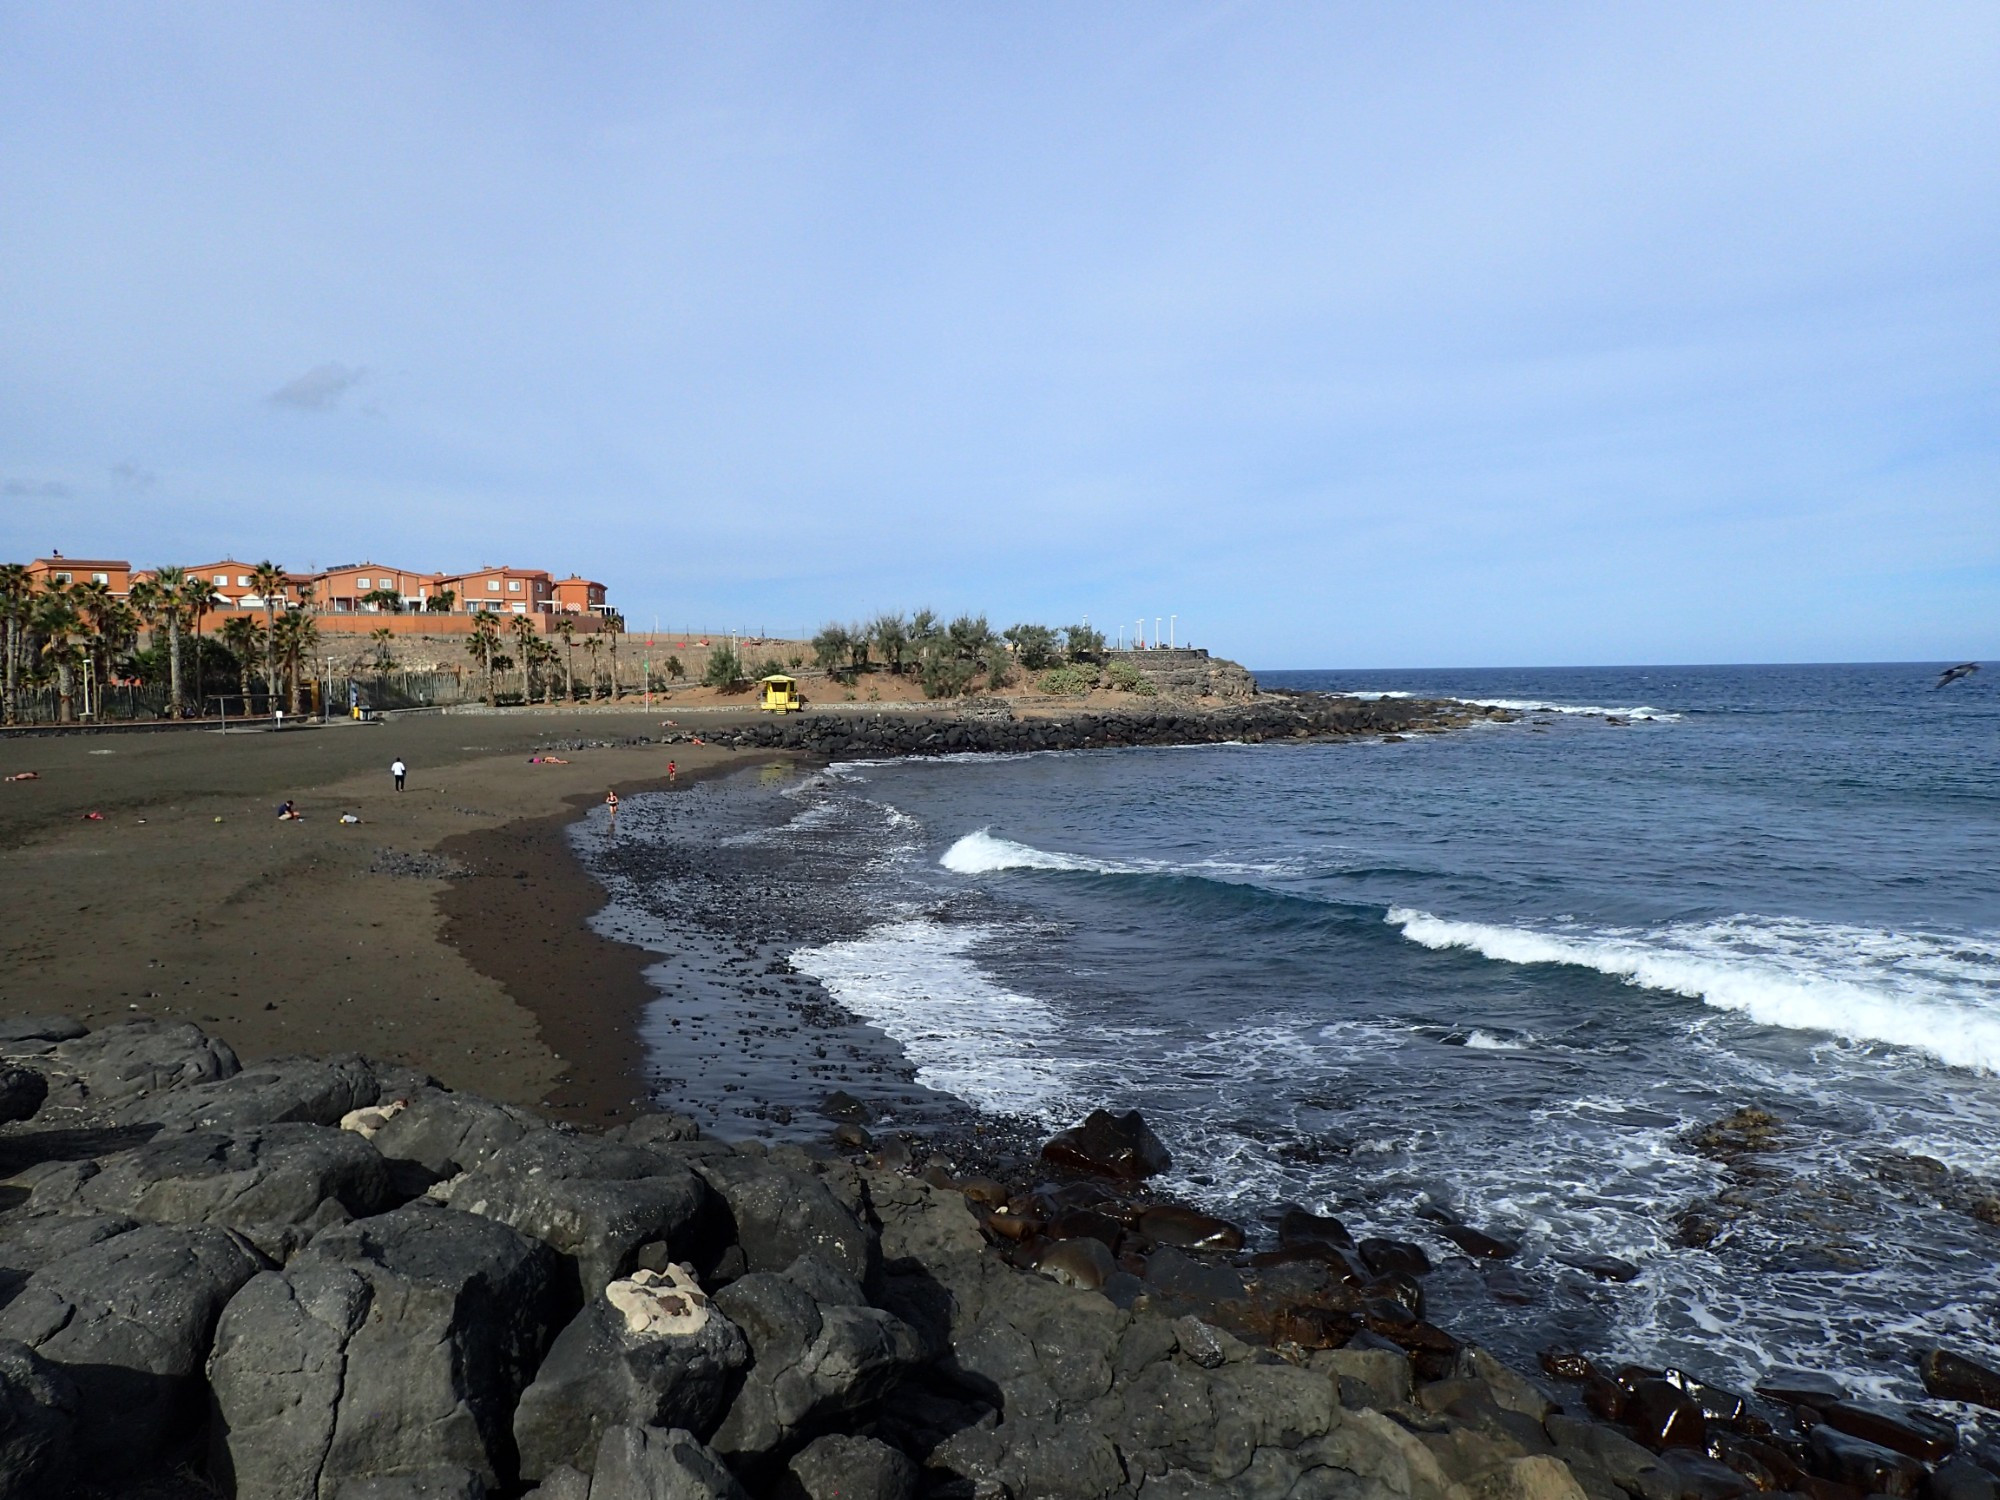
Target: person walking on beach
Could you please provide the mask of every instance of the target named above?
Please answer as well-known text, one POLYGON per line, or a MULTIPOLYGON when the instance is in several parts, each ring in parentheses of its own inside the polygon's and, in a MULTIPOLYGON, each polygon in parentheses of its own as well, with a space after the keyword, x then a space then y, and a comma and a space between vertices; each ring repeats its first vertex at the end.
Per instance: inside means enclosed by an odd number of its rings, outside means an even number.
POLYGON ((405 785, 407 770, 406 764, 400 756, 393 760, 390 769, 393 777, 395 790, 400 793, 405 790, 405 785))
POLYGON ((670 785, 674 783, 676 779, 676 763, 671 759, 666 767, 670 785))
POLYGON ((608 790, 604 803, 608 809, 611 817, 615 819, 618 810, 619 800, 614 788, 608 790))

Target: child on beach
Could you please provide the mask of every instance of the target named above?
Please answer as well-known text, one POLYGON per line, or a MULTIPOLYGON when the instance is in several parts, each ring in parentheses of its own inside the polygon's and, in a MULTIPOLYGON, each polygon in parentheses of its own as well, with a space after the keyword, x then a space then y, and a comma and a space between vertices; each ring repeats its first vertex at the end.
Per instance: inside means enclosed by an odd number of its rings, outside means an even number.
POLYGON ((296 821, 300 819, 291 800, 287 799, 278 806, 277 817, 279 821, 296 821))
POLYGON ((667 767, 667 772, 670 784, 674 783, 676 779, 676 765, 674 761, 670 760, 667 767))

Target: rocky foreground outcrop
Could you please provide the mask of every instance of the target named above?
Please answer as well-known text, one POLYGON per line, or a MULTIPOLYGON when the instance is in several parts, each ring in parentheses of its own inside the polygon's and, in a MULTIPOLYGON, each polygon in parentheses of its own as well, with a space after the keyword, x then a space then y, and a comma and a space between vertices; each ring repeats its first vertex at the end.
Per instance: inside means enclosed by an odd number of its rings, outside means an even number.
MULTIPOLYGON (((789 748, 832 757, 926 755, 974 752, 1016 752, 1350 737, 1436 731, 1480 720, 1511 718, 1507 711, 1456 702, 1403 699, 1366 700, 1309 693, 1263 695, 1202 708, 1170 704, 1112 712, 1017 717, 1001 703, 959 713, 872 713, 828 712, 773 716, 755 723, 704 733, 706 742, 742 748, 789 748)), ((665 739, 694 739, 695 730, 665 739)))
MULTIPOLYGON (((1423 1321, 1423 1250, 1394 1240, 1352 1240, 1338 1221, 1292 1210, 1275 1249, 1251 1255, 1238 1228, 1143 1192, 1167 1155, 1137 1116, 1099 1113, 1049 1143, 1029 1185, 968 1176, 847 1127, 851 1156, 701 1140, 687 1120, 656 1115, 592 1136, 359 1057, 278 1059, 244 1070, 227 1046, 189 1025, 147 1020, 96 1031, 56 1019, 0 1025, 0 1061, 25 1109, 0 1132, 0 1500, 235 1495, 250 1500, 736 1500, 962 1500, 1391 1497, 1400 1500, 1721 1500, 1757 1488, 1841 1500, 1872 1494, 1994 1500, 1995 1479, 1963 1456, 1950 1423, 1848 1399, 1833 1383, 1808 1375, 1745 1400, 1672 1371, 1602 1370, 1578 1355, 1550 1351, 1542 1385, 1423 1321)), ((1922 1375, 1950 1399, 2000 1399, 2000 1374, 1935 1351, 1922 1375)))

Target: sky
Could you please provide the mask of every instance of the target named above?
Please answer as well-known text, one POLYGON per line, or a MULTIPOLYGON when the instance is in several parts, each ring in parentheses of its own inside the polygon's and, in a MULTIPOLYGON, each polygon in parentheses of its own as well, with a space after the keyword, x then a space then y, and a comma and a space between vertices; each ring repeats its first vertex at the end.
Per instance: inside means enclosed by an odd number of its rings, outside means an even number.
POLYGON ((0 7, 0 554, 457 568, 501 562, 599 578, 634 629, 793 631, 900 607, 1122 629, 1177 615, 1177 637, 1264 668, 1960 659, 2000 653, 2000 15, 1985 4, 938 4, 96 3, 0 7))

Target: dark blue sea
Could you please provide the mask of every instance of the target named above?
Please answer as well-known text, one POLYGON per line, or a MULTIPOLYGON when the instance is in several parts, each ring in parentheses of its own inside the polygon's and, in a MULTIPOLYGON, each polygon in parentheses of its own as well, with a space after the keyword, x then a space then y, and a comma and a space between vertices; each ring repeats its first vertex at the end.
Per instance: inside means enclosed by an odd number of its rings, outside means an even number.
POLYGON ((1452 1254, 1421 1214, 1436 1208, 1522 1244, 1501 1270, 1455 1260, 1431 1279, 1440 1320, 1522 1359, 1546 1341, 1741 1383, 1778 1364, 1832 1370, 1881 1395, 1916 1395, 1910 1352, 1938 1340, 1992 1361, 2000 1349, 2000 1178, 2000 672, 1935 691, 1936 666, 1857 666, 1264 673, 1264 687, 1459 698, 1513 709, 1515 721, 1394 741, 1110 751, 850 764, 764 782, 767 810, 741 838, 785 842, 798 911, 840 909, 781 944, 793 965, 901 1048, 923 1082, 981 1109, 1060 1126, 1099 1104, 1142 1108, 1176 1156, 1170 1188, 1256 1227, 1284 1199, 1452 1254), (1746 1105, 1778 1117, 1775 1149, 1730 1161, 1694 1150, 1688 1132, 1746 1105), (1642 1268, 1630 1284, 1602 1283, 1563 1263, 1585 1254, 1621 1256, 1642 1268))

